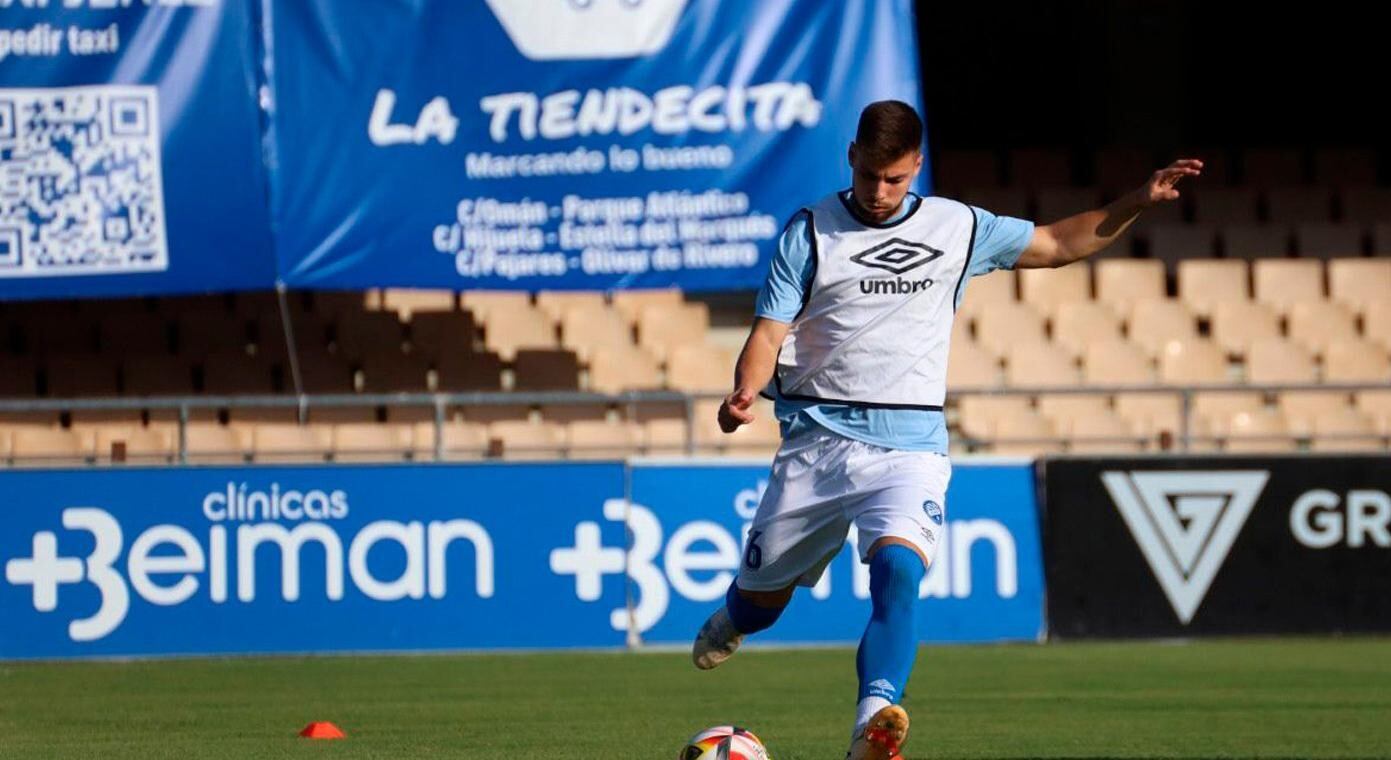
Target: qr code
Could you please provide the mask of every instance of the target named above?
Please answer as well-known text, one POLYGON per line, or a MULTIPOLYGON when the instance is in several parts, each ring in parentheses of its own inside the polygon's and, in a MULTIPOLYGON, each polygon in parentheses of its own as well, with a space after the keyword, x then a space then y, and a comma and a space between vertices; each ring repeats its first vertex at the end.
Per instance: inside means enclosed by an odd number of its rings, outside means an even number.
POLYGON ((161 271, 168 267, 160 155, 157 90, 146 86, 87 86, 40 89, 0 89, 0 277, 33 277, 161 271))

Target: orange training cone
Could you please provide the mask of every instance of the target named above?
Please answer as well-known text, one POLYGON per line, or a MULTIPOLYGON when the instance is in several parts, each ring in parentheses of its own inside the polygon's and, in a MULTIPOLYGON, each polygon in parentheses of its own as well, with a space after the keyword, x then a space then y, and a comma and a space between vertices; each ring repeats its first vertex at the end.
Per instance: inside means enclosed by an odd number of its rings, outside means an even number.
POLYGON ((321 721, 316 721, 308 724, 299 734, 299 736, 314 739, 342 739, 346 738, 345 734, 335 725, 331 722, 321 721))

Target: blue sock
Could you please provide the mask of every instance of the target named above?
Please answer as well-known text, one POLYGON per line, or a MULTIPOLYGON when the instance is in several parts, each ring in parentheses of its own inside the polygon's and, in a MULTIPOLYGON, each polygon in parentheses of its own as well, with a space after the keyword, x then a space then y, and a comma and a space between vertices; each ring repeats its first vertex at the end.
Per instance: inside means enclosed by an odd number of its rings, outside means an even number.
POLYGON ((766 607, 754 604, 739 593, 736 583, 732 582, 726 594, 726 607, 735 628, 743 634, 750 634, 767 629, 777 620, 785 607, 766 607))
POLYGON ((914 550, 906 546, 892 544, 881 547, 870 561, 870 590, 872 602, 872 615, 861 641, 856 660, 859 683, 859 701, 875 696, 896 704, 900 701, 915 660, 918 641, 916 628, 915 605, 925 570, 922 560, 914 550))

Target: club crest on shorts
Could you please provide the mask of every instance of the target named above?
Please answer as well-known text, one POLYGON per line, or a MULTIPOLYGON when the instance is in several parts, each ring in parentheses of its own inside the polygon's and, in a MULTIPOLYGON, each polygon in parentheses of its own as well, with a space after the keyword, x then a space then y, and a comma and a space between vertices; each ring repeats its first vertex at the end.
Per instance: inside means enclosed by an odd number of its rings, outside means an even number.
POLYGON ((943 514, 942 507, 935 501, 929 499, 923 503, 923 508, 928 517, 937 525, 942 525, 943 521, 943 514))

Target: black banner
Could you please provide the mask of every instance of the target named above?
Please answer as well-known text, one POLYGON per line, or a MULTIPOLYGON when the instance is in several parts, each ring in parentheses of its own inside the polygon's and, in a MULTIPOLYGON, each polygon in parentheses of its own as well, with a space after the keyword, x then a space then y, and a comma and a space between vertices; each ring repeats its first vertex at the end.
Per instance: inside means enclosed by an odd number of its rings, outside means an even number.
POLYGON ((1255 458, 1050 459, 1043 463, 1044 544, 1050 633, 1055 638, 1108 637, 1161 637, 1218 634, 1305 633, 1391 631, 1391 457, 1294 456, 1255 458))

